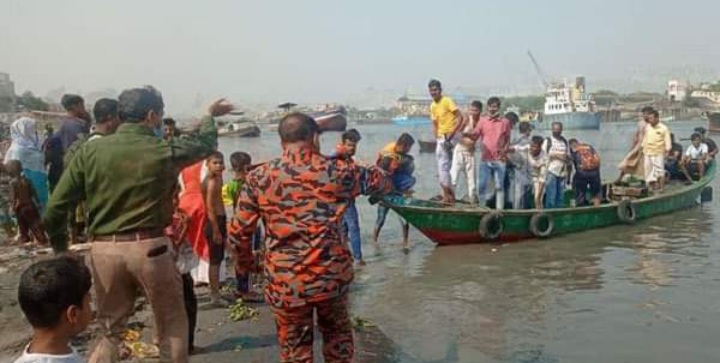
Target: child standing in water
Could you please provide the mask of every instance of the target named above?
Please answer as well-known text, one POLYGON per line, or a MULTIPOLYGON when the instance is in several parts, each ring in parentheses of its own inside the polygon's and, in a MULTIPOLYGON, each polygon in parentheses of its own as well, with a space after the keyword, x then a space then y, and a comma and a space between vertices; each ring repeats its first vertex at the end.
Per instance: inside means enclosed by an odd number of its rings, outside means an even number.
MULTIPOLYGON (((238 253, 236 252, 234 257, 237 286, 236 296, 247 302, 261 302, 262 298, 251 290, 251 273, 254 263, 253 250, 249 250, 238 253)), ((236 152, 230 155, 231 168, 234 174, 232 179, 226 186, 227 198, 232 201, 233 212, 235 212, 241 188, 245 182, 249 170, 251 166, 252 160, 250 155, 244 152, 236 152)), ((258 226, 253 239, 253 249, 258 250, 262 232, 258 226)))
POLYGON ((6 166, 6 169, 11 178, 10 182, 11 202, 11 206, 18 222, 21 243, 31 242, 33 237, 42 245, 47 245, 48 241, 46 235, 39 213, 39 200, 36 191, 30 182, 22 173, 22 166, 19 160, 9 160, 6 166))
POLYGON ((222 191, 223 181, 222 176, 224 169, 224 158, 222 153, 216 151, 206 159, 206 165, 209 173, 203 181, 203 188, 207 219, 205 225, 205 237, 208 243, 210 257, 209 276, 209 280, 211 300, 211 305, 215 307, 226 307, 227 303, 222 298, 220 292, 220 268, 225 256, 225 242, 227 235, 227 219, 224 206, 222 199, 222 191))

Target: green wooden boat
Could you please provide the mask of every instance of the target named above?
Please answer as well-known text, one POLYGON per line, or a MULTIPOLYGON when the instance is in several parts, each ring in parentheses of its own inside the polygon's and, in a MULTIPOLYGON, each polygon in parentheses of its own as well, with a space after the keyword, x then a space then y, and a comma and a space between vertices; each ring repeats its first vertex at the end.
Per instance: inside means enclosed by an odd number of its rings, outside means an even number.
POLYGON ((669 183, 662 193, 630 200, 608 201, 598 206, 574 207, 539 210, 535 209, 498 211, 491 209, 458 204, 449 206, 433 201, 401 197, 386 197, 382 202, 400 215, 429 238, 440 245, 493 242, 516 241, 531 238, 545 238, 557 235, 621 224, 631 224, 635 221, 692 207, 700 203, 712 200, 712 190, 709 184, 716 173, 716 162, 709 164, 705 177, 689 185, 678 182, 669 183))

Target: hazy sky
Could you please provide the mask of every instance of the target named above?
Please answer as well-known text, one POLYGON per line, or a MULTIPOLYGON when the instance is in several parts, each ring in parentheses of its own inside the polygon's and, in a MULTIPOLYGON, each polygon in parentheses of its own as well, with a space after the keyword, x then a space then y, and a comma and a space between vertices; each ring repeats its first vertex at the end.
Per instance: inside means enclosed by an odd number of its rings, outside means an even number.
POLYGON ((197 99, 207 100, 221 94, 241 103, 276 103, 287 100, 299 102, 346 101, 364 103, 395 96, 406 91, 423 92, 429 77, 441 78, 447 90, 513 93, 540 92, 538 79, 525 51, 531 49, 547 75, 565 78, 584 73, 591 90, 611 86, 625 91, 657 87, 658 92, 669 76, 683 79, 720 78, 720 29, 717 23, 720 1, 618 0, 592 1, 571 0, 439 1, 361 0, 248 1, 82 0, 1 0, 0 5, 0 72, 9 72, 19 91, 30 90, 41 95, 64 86, 69 91, 91 92, 110 88, 119 89, 150 83, 162 90, 170 111, 183 112, 192 109, 197 99))

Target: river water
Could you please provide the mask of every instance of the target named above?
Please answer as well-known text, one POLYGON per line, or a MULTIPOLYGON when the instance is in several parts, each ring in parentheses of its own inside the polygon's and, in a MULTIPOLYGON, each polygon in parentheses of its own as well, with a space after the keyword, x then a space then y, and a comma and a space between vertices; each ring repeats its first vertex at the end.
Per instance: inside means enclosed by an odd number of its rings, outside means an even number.
MULTIPOLYGON (((368 265, 357 270, 352 295, 352 312, 377 324, 383 341, 378 348, 378 362, 655 362, 717 362, 720 358, 720 346, 717 341, 720 330, 720 245, 715 242, 720 234, 720 210, 715 203, 644 221, 632 226, 619 226, 542 240, 500 245, 473 245, 438 247, 411 227, 411 252, 406 255, 401 252, 400 226, 392 212, 381 235, 380 248, 374 248, 371 239, 376 210, 363 198, 359 202, 364 254, 368 265)), ((575 137, 594 145, 601 155, 604 179, 616 178, 616 166, 627 150, 635 125, 628 123, 604 124, 601 131, 565 132, 567 138, 575 137)), ((362 136, 357 158, 368 163, 374 161, 377 151, 404 131, 420 136, 430 136, 429 127, 409 129, 391 125, 359 125, 362 136)), ((234 151, 248 151, 256 162, 280 155, 277 133, 265 131, 262 137, 254 139, 221 139, 220 148, 227 155, 234 151)), ((417 197, 429 197, 439 193, 434 155, 416 153, 417 197)), ((689 137, 693 128, 702 125, 700 121, 669 124, 679 139, 689 137)), ((340 137, 337 133, 323 134, 323 150, 330 151, 340 137)), ((713 184, 719 191, 717 179, 713 184)))

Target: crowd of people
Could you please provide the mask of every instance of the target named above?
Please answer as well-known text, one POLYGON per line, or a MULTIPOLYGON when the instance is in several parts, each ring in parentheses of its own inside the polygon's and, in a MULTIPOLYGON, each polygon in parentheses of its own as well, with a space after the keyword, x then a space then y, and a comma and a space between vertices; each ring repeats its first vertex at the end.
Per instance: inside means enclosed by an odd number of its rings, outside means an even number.
MULTIPOLYGON (((437 198, 448 204, 462 202, 502 210, 506 208, 521 209, 543 209, 598 205, 607 197, 600 176, 601 158, 597 150, 587 142, 576 139, 566 139, 563 135, 563 123, 553 121, 549 137, 534 136, 531 122, 518 122, 518 116, 512 112, 501 114, 501 99, 493 96, 486 101, 486 114, 480 101, 472 101, 465 115, 450 98, 443 95, 441 83, 437 80, 431 80, 428 85, 429 93, 433 100, 430 110, 434 133, 437 138, 436 156, 442 196, 437 198), (455 196, 459 180, 463 173, 466 178, 468 196, 457 200, 455 196), (574 197, 565 199, 567 187, 573 190, 574 197), (480 153, 479 162, 476 161, 476 151, 480 153), (513 137, 515 128, 518 134, 513 137)), ((691 144, 684 153, 681 146, 673 141, 669 127, 660 121, 659 113, 651 107, 642 109, 642 119, 639 123, 632 142, 631 150, 619 166, 620 172, 618 183, 626 176, 634 176, 645 181, 652 192, 659 192, 672 177, 689 183, 703 176, 707 164, 718 153, 716 144, 706 136, 707 132, 704 128, 697 128, 691 138, 691 144)))
MULTIPOLYGON (((199 282, 208 282, 211 307, 223 308, 236 299, 268 304, 276 321, 281 362, 312 362, 315 320, 323 336, 323 353, 326 362, 352 362, 354 347, 348 308, 348 289, 354 277, 353 264, 364 265, 356 198, 368 194, 373 205, 383 198, 411 196, 415 183, 412 135, 405 133, 379 151, 376 162, 367 166, 354 158, 363 136, 355 128, 342 133, 332 154, 321 154, 318 123, 303 113, 289 113, 278 126, 282 153, 277 159, 254 164, 250 153, 238 150, 229 155, 232 177, 226 184, 223 178, 226 157, 218 149, 215 118, 229 113, 234 107, 222 99, 210 105, 207 115, 193 128, 181 131, 174 120, 166 117, 162 94, 150 86, 126 90, 116 99, 98 99, 90 116, 80 95, 65 95, 61 101, 67 112, 56 132, 50 131, 40 143, 34 118, 22 116, 11 124, 12 142, 1 169, 10 176, 10 208, 19 222, 19 241, 50 244, 59 257, 36 263, 23 274, 19 288, 19 303, 36 334, 17 362, 53 361, 82 362, 69 345, 70 339, 84 329, 90 320, 90 288, 94 288, 96 319, 104 332, 89 357, 89 362, 115 362, 122 332, 140 294, 150 303, 155 321, 155 339, 162 362, 187 362, 189 355, 198 352, 194 344, 198 305, 194 287, 199 282), (92 241, 88 268, 68 252, 69 244, 92 241), (226 261, 234 263, 235 293, 222 292, 220 282, 226 261), (265 280, 264 300, 253 288, 252 275, 263 272, 265 280)), ((567 184, 576 192, 570 206, 599 205, 604 197, 600 175, 600 156, 592 145, 576 139, 565 139, 561 122, 553 123, 550 137, 534 136, 532 127, 512 113, 501 114, 501 99, 492 96, 485 104, 475 100, 464 115, 450 98, 443 95, 440 81, 429 82, 433 125, 437 141, 436 155, 443 203, 457 204, 456 190, 463 175, 469 192, 463 201, 483 207, 529 209, 569 207, 564 197, 567 184)), ((620 181, 627 176, 641 176, 655 192, 661 190, 669 178, 691 181, 701 177, 719 149, 699 128, 691 137, 691 144, 684 152, 654 109, 645 108, 629 153, 620 166, 620 181)), ((372 238, 376 244, 390 209, 380 202, 372 238)), ((408 223, 401 219, 404 251, 408 253, 408 223)))
MULTIPOLYGON (((122 335, 137 298, 143 295, 151 307, 155 321, 154 343, 159 347, 160 361, 187 362, 189 355, 198 352, 193 342, 197 321, 198 300, 194 288, 198 278, 209 283, 210 307, 225 307, 238 297, 247 302, 262 302, 251 282, 251 275, 263 269, 266 281, 264 299, 276 319, 281 362, 312 362, 314 315, 323 337, 326 362, 351 362, 354 352, 348 308, 348 289, 353 277, 353 262, 364 265, 359 239, 359 223, 354 201, 358 195, 370 195, 374 202, 387 195, 409 195, 414 184, 414 161, 409 152, 416 141, 406 133, 380 151, 375 165, 360 165, 353 158, 362 136, 355 129, 344 132, 332 156, 320 153, 318 124, 310 117, 300 113, 286 114, 278 128, 283 153, 278 159, 253 165, 250 154, 239 150, 229 156, 233 178, 224 183, 225 156, 219 152, 214 118, 228 114, 234 107, 221 99, 211 105, 204 119, 192 129, 180 131, 174 120, 164 117, 165 108, 160 92, 150 86, 126 90, 116 99, 100 99, 94 104, 93 117, 85 109, 83 98, 76 95, 64 95, 62 102, 67 111, 56 132, 49 131, 42 143, 37 135, 37 122, 26 115, 11 124, 12 145, 6 154, 3 170, 11 176, 11 207, 20 225, 20 240, 50 245, 59 257, 36 263, 24 273, 19 285, 20 305, 35 333, 18 362, 50 361, 83 362, 69 345, 70 339, 88 326, 90 289, 94 288, 95 319, 103 331, 87 360, 91 362, 115 362, 122 335), (223 262, 234 263, 236 291, 230 294, 219 288, 223 262), (70 244, 91 242, 87 267, 69 251, 70 244)), ((389 210, 380 204, 374 236, 376 242, 389 210)), ((405 250, 408 242, 408 225, 403 221, 405 250)))

